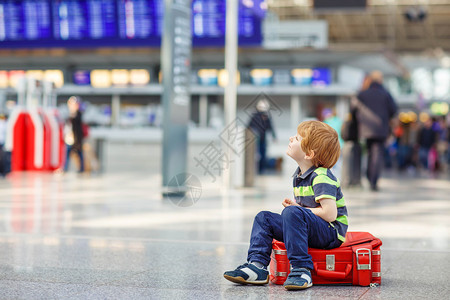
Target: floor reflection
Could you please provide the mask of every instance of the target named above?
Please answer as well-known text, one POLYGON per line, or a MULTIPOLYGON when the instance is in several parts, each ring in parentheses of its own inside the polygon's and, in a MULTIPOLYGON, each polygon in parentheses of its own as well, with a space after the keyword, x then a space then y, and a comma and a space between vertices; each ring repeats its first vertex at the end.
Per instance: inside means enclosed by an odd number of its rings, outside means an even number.
MULTIPOLYGON (((96 298, 127 298, 128 293, 142 292, 143 298, 190 298, 248 298, 253 299, 264 298, 275 299, 297 297, 284 291, 282 287, 272 285, 257 288, 236 286, 223 280, 222 272, 243 262, 246 257, 253 218, 261 210, 282 211, 281 200, 292 195, 289 174, 280 176, 266 176, 257 181, 258 187, 225 191, 218 185, 202 184, 202 197, 191 207, 180 207, 161 197, 160 176, 128 173, 112 174, 96 177, 79 177, 74 174, 63 176, 33 172, 12 174, 0 182, 0 298, 25 289, 35 291, 37 287, 29 287, 30 282, 47 288, 43 298, 96 298), (58 285, 51 288, 47 284, 71 285, 66 291, 58 285)), ((381 180, 381 192, 371 193, 366 187, 343 190, 350 216, 350 231, 369 231, 383 240, 382 268, 384 284, 381 289, 375 290, 353 287, 315 287, 301 297, 326 299, 339 297, 376 299, 393 296, 397 282, 409 290, 408 295, 427 295, 397 278, 418 273, 433 280, 425 290, 438 289, 448 276, 442 261, 448 260, 450 235, 450 186, 448 179, 408 178, 390 175, 381 180)), ((21 291, 18 298, 37 298, 21 291)))

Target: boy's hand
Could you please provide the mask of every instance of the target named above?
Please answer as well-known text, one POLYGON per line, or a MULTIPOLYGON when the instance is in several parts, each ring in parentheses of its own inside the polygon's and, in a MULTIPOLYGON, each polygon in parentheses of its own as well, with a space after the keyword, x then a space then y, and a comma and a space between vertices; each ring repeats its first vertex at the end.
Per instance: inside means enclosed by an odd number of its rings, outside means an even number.
POLYGON ((294 206, 301 206, 295 201, 287 198, 286 197, 282 203, 283 206, 285 207, 293 205, 294 206))

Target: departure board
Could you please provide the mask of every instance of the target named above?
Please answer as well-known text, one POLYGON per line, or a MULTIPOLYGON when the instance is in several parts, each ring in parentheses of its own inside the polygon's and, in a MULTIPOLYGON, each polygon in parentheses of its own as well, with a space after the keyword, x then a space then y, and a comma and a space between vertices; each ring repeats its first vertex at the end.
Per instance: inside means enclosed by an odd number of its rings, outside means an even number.
POLYGON ((225 30, 226 6, 226 2, 218 0, 207 1, 203 0, 193 0, 192 3, 193 37, 198 38, 208 37, 215 38, 220 37, 224 34, 225 30))
MULTIPOLYGON (((160 46, 163 20, 164 0, 26 0, 22 1, 14 0, 0 0, 0 48, 71 47, 80 47, 125 46, 160 46)), ((224 46, 225 37, 226 0, 192 0, 192 30, 194 46, 224 46)), ((264 9, 263 4, 265 0, 240 0, 238 24, 239 38, 239 45, 260 45, 262 40, 261 33, 261 25, 264 9)))
POLYGON ((138 38, 142 39, 157 35, 154 26, 154 21, 155 11, 150 2, 145 0, 126 0, 122 1, 119 1, 118 14, 120 39, 131 39, 138 38))
MULTIPOLYGON (((192 16, 193 46, 223 46, 225 42, 226 14, 226 1, 222 0, 192 0, 192 16)), ((240 46, 249 45, 258 45, 262 43, 261 26, 261 6, 262 0, 254 0, 252 1, 240 0, 239 6, 238 25, 238 42, 240 46)))
POLYGON ((85 1, 67 0, 57 0, 52 2, 54 38, 62 40, 96 39, 109 38, 113 38, 117 36, 116 21, 116 5, 115 0, 89 0, 85 1))
POLYGON ((16 1, 0 1, 0 42, 5 41, 21 41, 26 40, 31 41, 39 39, 48 39, 52 37, 51 22, 51 16, 50 1, 44 0, 32 0, 16 1))

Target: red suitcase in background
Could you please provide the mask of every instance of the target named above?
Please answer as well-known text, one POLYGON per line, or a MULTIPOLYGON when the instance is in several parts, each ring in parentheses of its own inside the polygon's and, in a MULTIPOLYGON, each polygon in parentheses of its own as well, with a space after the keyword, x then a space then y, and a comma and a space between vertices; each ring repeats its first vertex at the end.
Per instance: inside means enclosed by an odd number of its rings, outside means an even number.
MULTIPOLYGON (((312 270, 312 280, 314 285, 327 284, 347 284, 365 286, 381 283, 381 252, 380 248, 382 244, 381 240, 366 232, 347 232, 345 243, 338 248, 327 250, 309 248, 309 253, 312 257, 314 266, 314 270, 312 270)), ((276 284, 283 284, 290 272, 290 266, 284 243, 274 240, 270 266, 270 280, 276 284)))

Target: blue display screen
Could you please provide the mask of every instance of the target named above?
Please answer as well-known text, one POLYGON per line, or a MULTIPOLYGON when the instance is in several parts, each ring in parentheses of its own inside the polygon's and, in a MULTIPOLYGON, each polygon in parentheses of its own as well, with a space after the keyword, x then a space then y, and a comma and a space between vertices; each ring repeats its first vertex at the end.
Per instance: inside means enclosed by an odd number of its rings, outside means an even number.
MULTIPOLYGON (((220 46, 224 46, 225 42, 226 14, 226 1, 222 0, 192 0, 192 16, 193 46, 209 46, 213 45, 220 46)), ((263 15, 261 15, 261 7, 264 0, 255 0, 251 1, 241 0, 239 2, 238 29, 238 43, 242 46, 260 45, 262 41, 261 26, 261 22, 263 15)))
POLYGON ((50 12, 50 1, 44 0, 31 0, 20 1, 14 0, 16 1, 0 1, 0 41, 34 41, 40 39, 52 39, 52 24, 50 12))
POLYGON ((332 76, 330 68, 315 68, 313 69, 298 69, 297 73, 291 76, 293 84, 302 86, 306 86, 310 85, 315 86, 326 86, 330 85, 332 81, 332 76))
POLYGON ((314 68, 312 74, 311 85, 316 86, 326 86, 331 84, 331 70, 327 68, 314 68))
MULTIPOLYGON (((82 47, 121 46, 125 47, 134 46, 160 46, 163 23, 163 15, 164 5, 163 0, 38 0, 18 1, 14 0, 0 0, 0 48, 72 47, 82 47)), ((224 46, 225 35, 226 0, 192 0, 192 22, 193 46, 224 46)), ((260 45, 262 40, 261 31, 261 23, 264 16, 264 0, 240 0, 238 28, 239 32, 239 46, 260 45)))
POLYGON ((52 1, 53 22, 54 38, 58 40, 73 40, 92 39, 113 38, 117 36, 116 19, 116 6, 114 0, 98 0, 84 1, 62 0, 52 1))
POLYGON ((80 70, 79 71, 75 71, 73 75, 73 82, 78 85, 90 85, 91 81, 90 80, 90 71, 80 70))

